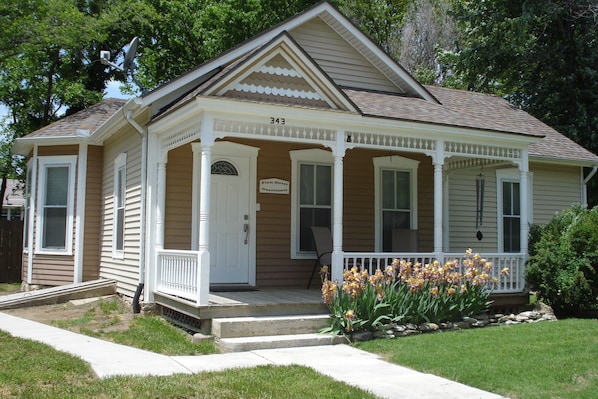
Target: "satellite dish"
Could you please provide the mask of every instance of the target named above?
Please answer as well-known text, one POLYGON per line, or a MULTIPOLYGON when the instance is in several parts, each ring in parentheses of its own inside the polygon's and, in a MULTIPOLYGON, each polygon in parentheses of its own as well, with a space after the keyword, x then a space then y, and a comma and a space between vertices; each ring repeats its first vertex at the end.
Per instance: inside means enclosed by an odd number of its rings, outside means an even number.
POLYGON ((128 48, 125 54, 124 61, 122 66, 117 65, 110 60, 111 54, 109 51, 100 51, 100 60, 103 65, 106 65, 118 70, 124 72, 126 76, 130 76, 132 80, 143 92, 144 90, 143 88, 135 78, 134 75, 135 64, 134 63, 138 45, 139 43, 139 37, 134 37, 130 43, 128 48))
POLYGON ((129 73, 132 75, 135 66, 134 61, 136 54, 139 41, 138 37, 134 37, 130 43, 124 59, 123 68, 125 73, 129 73))

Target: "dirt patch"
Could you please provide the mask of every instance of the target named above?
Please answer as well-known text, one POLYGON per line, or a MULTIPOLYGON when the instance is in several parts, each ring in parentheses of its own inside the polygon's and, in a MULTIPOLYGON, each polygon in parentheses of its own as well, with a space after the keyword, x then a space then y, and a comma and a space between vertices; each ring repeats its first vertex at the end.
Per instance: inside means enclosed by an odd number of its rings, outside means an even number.
POLYGON ((3 310, 4 313, 38 322, 55 326, 79 333, 83 331, 99 334, 106 332, 115 331, 124 331, 128 329, 134 317, 131 304, 114 294, 113 296, 83 300, 76 300, 60 304, 26 307, 17 309, 3 310))

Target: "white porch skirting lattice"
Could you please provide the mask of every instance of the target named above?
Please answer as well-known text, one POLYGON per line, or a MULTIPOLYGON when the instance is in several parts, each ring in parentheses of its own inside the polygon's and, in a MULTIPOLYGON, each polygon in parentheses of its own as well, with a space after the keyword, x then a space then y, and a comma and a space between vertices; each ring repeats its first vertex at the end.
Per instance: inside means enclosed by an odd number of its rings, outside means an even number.
MULTIPOLYGON (((156 291, 189 300, 200 305, 199 296, 199 290, 200 284, 199 277, 200 259, 198 251, 158 250, 156 254, 157 262, 156 285, 156 291)), ((499 278, 499 285, 494 289, 493 294, 517 293, 523 292, 525 287, 524 273, 526 254, 496 253, 484 254, 484 258, 491 262, 493 266, 491 276, 499 278), (501 269, 509 268, 509 274, 505 277, 500 277, 501 269)), ((440 261, 452 259, 457 259, 461 265, 465 254, 445 253, 440 255, 435 253, 365 253, 345 252, 343 256, 343 263, 345 270, 355 265, 364 265, 372 273, 379 268, 383 269, 395 259, 403 259, 413 263, 418 262, 426 264, 438 259, 440 261)))

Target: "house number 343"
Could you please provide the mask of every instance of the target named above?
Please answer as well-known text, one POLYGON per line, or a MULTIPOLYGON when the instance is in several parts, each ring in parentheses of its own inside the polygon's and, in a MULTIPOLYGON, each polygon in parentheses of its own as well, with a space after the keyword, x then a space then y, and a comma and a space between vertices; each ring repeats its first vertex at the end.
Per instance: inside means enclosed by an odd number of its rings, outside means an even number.
POLYGON ((285 118, 274 117, 270 117, 270 124, 283 125, 287 124, 285 118))

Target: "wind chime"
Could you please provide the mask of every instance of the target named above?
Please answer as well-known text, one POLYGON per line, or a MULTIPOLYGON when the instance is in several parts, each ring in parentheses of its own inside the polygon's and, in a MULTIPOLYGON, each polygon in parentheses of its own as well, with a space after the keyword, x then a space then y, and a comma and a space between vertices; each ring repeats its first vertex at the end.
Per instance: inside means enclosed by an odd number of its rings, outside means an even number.
POLYGON ((483 238, 483 234, 479 229, 483 224, 483 211, 484 199, 485 181, 485 177, 483 173, 483 167, 481 172, 476 177, 476 231, 477 229, 476 237, 480 242, 483 238))

